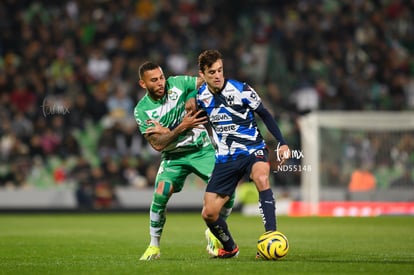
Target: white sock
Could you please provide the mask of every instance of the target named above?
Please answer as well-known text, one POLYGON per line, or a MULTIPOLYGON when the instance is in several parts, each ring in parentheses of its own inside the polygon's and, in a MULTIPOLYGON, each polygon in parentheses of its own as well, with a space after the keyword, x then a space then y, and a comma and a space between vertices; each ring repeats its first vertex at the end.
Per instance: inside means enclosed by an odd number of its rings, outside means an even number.
POLYGON ((150 245, 153 246, 159 247, 160 245, 160 236, 151 236, 151 238, 150 245))

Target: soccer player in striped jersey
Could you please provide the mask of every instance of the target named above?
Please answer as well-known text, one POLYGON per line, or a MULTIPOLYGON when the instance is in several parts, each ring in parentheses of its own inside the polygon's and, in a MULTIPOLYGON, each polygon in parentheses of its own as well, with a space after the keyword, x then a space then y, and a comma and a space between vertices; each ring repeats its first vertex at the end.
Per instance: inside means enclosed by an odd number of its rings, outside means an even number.
POLYGON ((275 231, 277 228, 276 224, 275 201, 269 180, 270 166, 268 162, 268 151, 264 140, 257 127, 254 112, 260 116, 270 132, 280 143, 279 158, 286 159, 290 157, 290 151, 275 120, 265 107, 256 91, 247 84, 231 79, 225 79, 223 71, 223 60, 220 52, 216 50, 208 50, 201 53, 198 58, 199 74, 206 82, 198 89, 197 103, 201 109, 206 111, 209 118, 209 124, 213 131, 213 135, 216 146, 216 163, 212 175, 206 188, 202 216, 210 230, 220 241, 223 247, 212 249, 208 252, 214 257, 225 258, 236 257, 240 250, 231 235, 225 220, 219 216, 221 207, 226 203, 235 190, 238 183, 244 175, 248 175, 255 184, 259 194, 259 206, 264 226, 266 231, 275 231))
MULTIPOLYGON (((166 220, 166 211, 167 203, 172 194, 182 190, 186 177, 191 173, 196 174, 207 183, 213 169, 215 160, 215 151, 204 125, 207 120, 207 116, 200 116, 200 111, 192 110, 192 105, 195 110, 195 98, 197 91, 203 80, 193 76, 174 76, 166 79, 160 66, 152 62, 144 62, 139 69, 139 85, 147 91, 137 104, 134 110, 134 116, 138 124, 140 131, 155 150, 161 152, 161 163, 156 178, 155 186, 150 211, 150 232, 151 240, 149 246, 139 260, 152 260, 160 257, 160 240, 166 220)), ((222 208, 221 214, 224 219, 229 215, 234 203, 234 195, 232 200, 222 208)), ((216 240, 210 240, 211 244, 217 244, 216 240)))

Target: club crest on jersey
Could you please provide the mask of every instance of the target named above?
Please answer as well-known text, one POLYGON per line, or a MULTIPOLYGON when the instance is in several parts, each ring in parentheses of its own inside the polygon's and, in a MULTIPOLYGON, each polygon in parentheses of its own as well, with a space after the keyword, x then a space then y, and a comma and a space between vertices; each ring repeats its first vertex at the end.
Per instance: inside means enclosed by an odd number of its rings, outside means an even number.
POLYGON ((171 100, 176 100, 178 99, 178 95, 177 92, 176 92, 172 90, 168 90, 168 95, 171 100))
POLYGON ((231 106, 232 105, 234 104, 234 95, 228 95, 227 97, 226 95, 226 100, 227 104, 231 106))

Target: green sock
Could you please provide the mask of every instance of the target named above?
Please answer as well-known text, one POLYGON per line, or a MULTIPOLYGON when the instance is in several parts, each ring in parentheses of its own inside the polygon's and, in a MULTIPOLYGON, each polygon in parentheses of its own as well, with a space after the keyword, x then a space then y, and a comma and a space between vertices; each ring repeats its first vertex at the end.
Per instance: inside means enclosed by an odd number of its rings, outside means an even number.
POLYGON ((169 197, 165 195, 161 195, 157 193, 154 193, 153 198, 153 200, 151 204, 150 213, 150 235, 156 237, 160 237, 162 233, 164 225, 166 221, 166 216, 165 212, 167 204, 169 197))

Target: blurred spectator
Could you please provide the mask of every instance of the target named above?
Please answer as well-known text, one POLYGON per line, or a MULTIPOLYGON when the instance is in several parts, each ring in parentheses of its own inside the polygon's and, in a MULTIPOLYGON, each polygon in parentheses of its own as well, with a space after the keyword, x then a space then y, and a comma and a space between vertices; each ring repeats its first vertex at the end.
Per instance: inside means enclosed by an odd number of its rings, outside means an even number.
POLYGON ((92 87, 92 95, 88 98, 88 102, 87 107, 89 111, 88 112, 91 116, 92 120, 96 123, 100 122, 102 118, 108 114, 107 99, 107 93, 105 85, 105 82, 100 84, 92 87), (88 107, 93 106, 93 109, 88 107))
POLYGON ((107 183, 108 184, 113 187, 118 186, 124 186, 128 184, 127 180, 123 177, 123 173, 121 169, 120 164, 119 162, 112 158, 107 158, 102 161, 102 163, 101 167, 103 175, 107 183))
POLYGON ((89 210, 94 209, 95 193, 94 187, 93 187, 92 183, 86 180, 82 180, 78 182, 78 185, 75 194, 78 208, 82 210, 89 210))
POLYGON ((0 187, 5 188, 9 188, 14 186, 15 182, 15 176, 10 166, 7 162, 0 160, 0 187))
POLYGON ((79 158, 73 168, 69 172, 68 176, 76 181, 77 183, 75 194, 78 206, 81 209, 94 209, 95 191, 95 186, 91 179, 92 177, 91 166, 88 161, 84 158, 79 158))
POLYGON ((12 131, 10 121, 4 121, 3 125, 2 126, 2 134, 0 137, 0 159, 7 160, 9 160, 11 156, 12 151, 15 145, 17 140, 15 135, 12 131))
POLYGON ((106 79, 105 78, 108 74, 111 68, 111 63, 109 59, 105 57, 104 53, 103 53, 102 49, 98 48, 93 50, 92 51, 92 52, 88 59, 87 66, 87 71, 92 78, 92 79, 97 81, 102 80, 106 79))
POLYGON ((63 136, 61 143, 61 146, 59 147, 58 152, 59 156, 63 158, 64 159, 71 157, 75 157, 81 155, 81 150, 78 142, 74 135, 72 133, 68 133, 63 136))
POLYGON ((111 208, 117 205, 117 199, 116 194, 114 188, 115 186, 111 183, 111 179, 108 179, 103 170, 99 166, 92 169, 90 182, 93 182, 94 188, 94 200, 93 204, 95 209, 104 209, 111 208))
POLYGON ((27 85, 24 80, 23 77, 16 77, 14 80, 14 88, 11 93, 10 95, 10 99, 11 107, 18 111, 25 113, 31 111, 34 107, 34 105, 33 105, 36 101, 36 96, 34 92, 28 89, 27 85))
POLYGON ((115 123, 115 140, 116 150, 120 156, 133 156, 138 157, 142 154, 143 148, 144 140, 141 136, 137 134, 137 124, 130 120, 125 120, 123 124, 119 123, 115 123))
POLYGON ((414 188, 414 184, 413 171, 412 167, 404 167, 403 174, 399 177, 391 182, 390 187, 393 188, 414 188))
MULTIPOLYGON (((15 156, 11 166, 11 174, 12 174, 9 187, 24 188, 30 187, 30 186, 27 181, 27 178, 30 173, 31 167, 31 163, 30 156, 26 154, 19 154, 15 156)), ((18 153, 17 151, 16 154, 18 153)))
POLYGON ((74 76, 74 72, 72 64, 67 61, 66 56, 66 51, 62 46, 56 50, 56 57, 47 69, 46 73, 49 83, 49 88, 53 94, 63 94, 67 92, 68 86, 74 76))
POLYGON ((124 178, 127 185, 137 188, 146 188, 148 184, 147 180, 145 176, 141 174, 142 172, 139 166, 139 162, 133 157, 124 156, 121 161, 121 165, 120 167, 123 174, 123 178, 124 178))
POLYGON ((85 122, 89 119, 87 118, 91 118, 91 113, 90 108, 88 104, 88 99, 87 95, 81 93, 76 96, 72 101, 70 108, 70 112, 65 117, 66 122, 70 128, 82 130, 86 129, 85 128, 85 122))
POLYGON ((55 133, 51 127, 47 127, 41 136, 41 140, 40 141, 42 149, 43 154, 47 155, 51 155, 56 153, 61 143, 61 140, 58 134, 56 132, 55 133))
POLYGON ((362 164, 359 166, 352 172, 350 181, 348 186, 348 190, 351 192, 364 192, 371 191, 375 190, 376 186, 376 181, 375 177, 369 169, 365 164, 362 164))
POLYGON ((133 100, 129 96, 129 86, 125 83, 120 83, 116 85, 114 93, 107 98, 107 107, 110 117, 114 120, 122 122, 128 119, 133 112, 134 104, 133 100))
POLYGON ((33 125, 32 121, 28 119, 22 111, 17 111, 12 121, 11 128, 12 132, 14 132, 17 138, 21 139, 23 141, 27 142, 32 134, 33 132, 33 125))
POLYGON ((42 141, 41 135, 40 135, 36 133, 31 136, 29 145, 30 155, 34 157, 42 157, 44 156, 44 152, 42 146, 42 144, 41 139, 42 141))
POLYGON ((167 69, 174 75, 177 75, 186 74, 189 64, 188 60, 185 55, 181 52, 176 40, 175 42, 171 36, 172 41, 171 50, 171 52, 167 55, 166 60, 167 69))
POLYGON ((109 127, 104 128, 102 133, 97 142, 98 142, 97 152, 100 159, 113 158, 117 157, 118 153, 116 149, 115 138, 114 130, 113 127, 109 126, 109 127))
POLYGON ((89 188, 93 188, 93 184, 89 182, 91 175, 92 166, 90 164, 85 158, 81 157, 80 157, 72 168, 69 172, 69 177, 73 178, 73 179, 81 185, 81 189, 82 191, 85 187, 87 191, 89 188))
POLYGON ((314 86, 313 87, 310 83, 304 82, 299 88, 292 92, 291 99, 296 108, 296 111, 300 114, 305 114, 309 112, 314 111, 319 109, 319 96, 317 91, 314 86))

